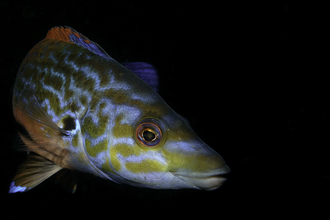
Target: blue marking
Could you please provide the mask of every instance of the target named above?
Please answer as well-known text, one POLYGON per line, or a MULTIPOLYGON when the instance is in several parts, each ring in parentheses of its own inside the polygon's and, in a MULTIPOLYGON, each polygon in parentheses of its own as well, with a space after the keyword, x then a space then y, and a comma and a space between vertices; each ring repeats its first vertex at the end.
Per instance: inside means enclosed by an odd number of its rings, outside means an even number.
POLYGON ((10 186, 9 193, 13 193, 22 192, 26 191, 26 187, 16 186, 15 185, 15 181, 13 181, 10 186))
POLYGON ((148 84, 157 92, 159 91, 159 79, 156 68, 152 65, 148 63, 144 62, 125 62, 127 63, 123 63, 123 65, 134 73, 138 76, 144 81, 148 84))
POLYGON ((78 37, 74 34, 70 34, 70 41, 73 42, 78 45, 83 47, 96 54, 104 58, 108 59, 112 59, 99 45, 89 40, 83 36, 78 37), (87 43, 86 40, 90 41, 90 43, 87 43))

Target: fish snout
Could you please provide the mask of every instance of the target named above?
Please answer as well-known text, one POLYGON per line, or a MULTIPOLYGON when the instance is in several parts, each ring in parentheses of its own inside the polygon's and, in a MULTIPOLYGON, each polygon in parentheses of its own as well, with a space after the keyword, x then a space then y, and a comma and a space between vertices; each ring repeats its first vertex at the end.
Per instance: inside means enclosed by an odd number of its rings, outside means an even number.
POLYGON ((226 177, 223 175, 230 172, 230 169, 220 155, 210 147, 204 143, 198 146, 194 145, 194 147, 188 147, 188 145, 192 146, 191 144, 187 144, 183 147, 181 142, 181 146, 177 148, 176 153, 172 152, 171 154, 167 155, 170 164, 169 171, 172 175, 176 177, 185 183, 188 188, 192 188, 206 190, 212 190, 216 189, 222 185, 226 181, 226 177))

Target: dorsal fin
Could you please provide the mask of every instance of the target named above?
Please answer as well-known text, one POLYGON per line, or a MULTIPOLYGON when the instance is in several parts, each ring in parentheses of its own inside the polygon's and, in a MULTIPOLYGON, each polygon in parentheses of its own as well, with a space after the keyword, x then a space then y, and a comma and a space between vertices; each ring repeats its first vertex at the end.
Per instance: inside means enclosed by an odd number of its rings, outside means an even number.
POLYGON ((156 68, 152 65, 148 63, 144 62, 125 62, 127 63, 123 63, 123 65, 134 73, 147 83, 157 92, 159 91, 159 79, 156 68))
POLYGON ((76 44, 85 48, 98 55, 107 59, 112 59, 98 44, 90 40, 86 37, 73 29, 67 26, 63 27, 54 27, 50 30, 48 32, 46 36, 46 39, 53 39, 67 42, 76 44))

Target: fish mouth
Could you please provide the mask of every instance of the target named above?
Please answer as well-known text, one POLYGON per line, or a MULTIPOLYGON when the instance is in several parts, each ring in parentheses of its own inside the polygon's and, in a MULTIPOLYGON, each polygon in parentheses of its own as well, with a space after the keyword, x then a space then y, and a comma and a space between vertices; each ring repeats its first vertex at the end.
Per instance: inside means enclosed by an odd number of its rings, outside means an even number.
POLYGON ((188 184, 193 188, 198 189, 210 191, 219 188, 227 179, 224 175, 228 173, 229 173, 229 169, 230 168, 226 167, 225 168, 217 169, 210 172, 202 173, 190 173, 176 172, 172 172, 172 174, 188 184))

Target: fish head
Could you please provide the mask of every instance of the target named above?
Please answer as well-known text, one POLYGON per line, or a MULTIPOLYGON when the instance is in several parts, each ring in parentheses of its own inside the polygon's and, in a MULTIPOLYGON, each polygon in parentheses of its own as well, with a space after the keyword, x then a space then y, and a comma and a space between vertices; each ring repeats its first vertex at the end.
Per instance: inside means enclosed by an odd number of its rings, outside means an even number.
POLYGON ((116 181, 127 183, 131 185, 159 189, 173 189, 190 188, 208 190, 212 190, 221 186, 226 179, 223 175, 229 172, 229 168, 220 155, 200 139, 192 129, 183 117, 179 115, 167 106, 168 110, 166 114, 160 115, 145 112, 141 115, 135 118, 130 115, 123 115, 116 123, 125 122, 119 126, 115 125, 118 132, 124 133, 125 127, 130 127, 130 135, 121 140, 120 144, 115 144, 110 147, 110 153, 109 158, 110 166, 117 177, 116 181))

